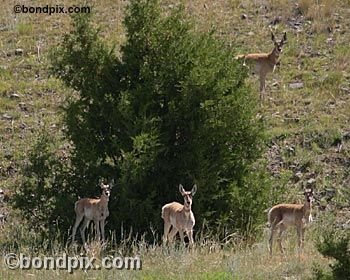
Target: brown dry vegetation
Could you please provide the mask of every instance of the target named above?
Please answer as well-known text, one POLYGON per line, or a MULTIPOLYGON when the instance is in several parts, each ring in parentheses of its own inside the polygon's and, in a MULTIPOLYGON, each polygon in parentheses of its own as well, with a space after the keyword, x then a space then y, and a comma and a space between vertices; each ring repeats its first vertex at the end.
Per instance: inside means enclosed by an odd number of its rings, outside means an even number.
MULTIPOLYGON (((288 42, 281 57, 281 64, 277 71, 267 77, 267 99, 258 117, 263 118, 269 135, 267 159, 275 189, 289 190, 284 195, 286 201, 293 203, 303 199, 297 194, 309 179, 316 179, 316 195, 319 200, 319 211, 328 210, 336 211, 340 223, 345 224, 350 218, 350 171, 350 8, 350 2, 338 0, 302 0, 296 1, 274 0, 245 1, 233 0, 207 1, 203 0, 184 1, 188 12, 196 21, 198 30, 205 31, 215 27, 219 36, 225 37, 228 42, 237 47, 236 53, 267 51, 271 50, 270 29, 280 36, 287 30, 288 42)), ((13 189, 18 185, 20 168, 26 161, 26 156, 33 142, 44 129, 59 139, 64 128, 61 123, 60 106, 74 92, 63 87, 60 82, 49 76, 47 55, 51 47, 59 43, 64 33, 70 30, 70 17, 65 14, 48 15, 42 14, 13 14, 14 1, 3 0, 0 13, 0 188, 13 189), (22 49, 23 53, 15 53, 17 49, 22 49)), ((210 254, 207 243, 203 249, 198 248, 191 253, 176 250, 166 255, 160 248, 150 248, 142 253, 144 264, 142 274, 125 272, 118 274, 121 278, 162 279, 232 279, 232 275, 238 279, 304 279, 309 276, 313 262, 327 263, 315 250, 309 237, 305 254, 306 262, 301 262, 293 255, 284 259, 277 257, 270 260, 266 258, 267 252, 265 240, 249 249, 232 247, 225 249, 216 248, 210 254)), ((112 45, 119 45, 124 39, 122 20, 127 1, 90 1, 93 10, 95 23, 100 27, 102 36, 112 45)), ((63 275, 44 271, 10 272, 2 267, 0 274, 2 279, 58 277, 63 275)), ((20 1, 25 5, 57 5, 54 0, 20 1)), ((115 272, 91 272, 92 279, 116 276, 115 272)), ((248 81, 258 94, 258 82, 256 77, 251 77, 248 81)), ((178 3, 174 0, 161 1, 165 8, 178 3)), ((71 279, 85 278, 84 273, 70 275, 71 279)), ((64 0, 59 3, 67 7, 73 5, 72 1, 64 0)), ((58 152, 64 154, 64 142, 60 141, 58 152)), ((12 236, 5 232, 3 238, 12 236)), ((317 229, 312 233, 317 236, 317 229)))

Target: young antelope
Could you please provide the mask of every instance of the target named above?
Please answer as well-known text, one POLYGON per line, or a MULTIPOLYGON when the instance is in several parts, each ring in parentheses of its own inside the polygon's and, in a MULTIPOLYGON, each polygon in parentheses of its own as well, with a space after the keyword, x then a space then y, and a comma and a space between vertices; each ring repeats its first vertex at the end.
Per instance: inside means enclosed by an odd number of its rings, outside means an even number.
POLYGON ((268 215, 268 221, 271 228, 269 240, 269 252, 272 257, 272 251, 273 241, 274 235, 277 229, 279 229, 278 238, 278 242, 281 253, 285 253, 282 246, 282 234, 288 227, 293 226, 297 229, 298 242, 299 254, 300 254, 304 241, 304 234, 305 228, 308 223, 312 221, 312 217, 311 213, 313 200, 313 189, 308 189, 304 191, 305 200, 304 204, 279 204, 274 206, 269 210, 268 215))
POLYGON ((182 243, 185 244, 184 239, 184 232, 188 235, 190 247, 194 244, 193 235, 193 228, 195 224, 195 218, 191 208, 192 203, 192 199, 195 194, 198 186, 194 185, 191 191, 185 191, 182 185, 180 183, 179 187, 179 191, 185 200, 183 205, 177 202, 170 203, 163 206, 161 216, 164 221, 164 232, 163 241, 165 245, 168 240, 171 243, 175 235, 179 232, 182 243), (172 226, 171 232, 169 231, 172 226))

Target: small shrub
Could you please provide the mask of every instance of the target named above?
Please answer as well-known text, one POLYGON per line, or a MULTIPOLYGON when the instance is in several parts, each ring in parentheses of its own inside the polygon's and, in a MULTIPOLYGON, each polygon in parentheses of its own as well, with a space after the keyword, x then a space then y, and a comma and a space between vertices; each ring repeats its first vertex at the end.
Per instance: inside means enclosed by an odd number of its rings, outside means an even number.
POLYGON ((324 271, 320 266, 314 267, 314 279, 319 279, 326 280, 330 279, 335 280, 343 280, 350 279, 350 232, 345 229, 339 229, 334 221, 326 226, 324 226, 321 235, 316 244, 318 251, 324 256, 333 259, 333 261, 330 265, 331 272, 324 271))
POLYGON ((65 164, 56 153, 58 144, 57 140, 46 133, 42 133, 34 145, 28 155, 27 161, 23 167, 21 184, 14 197, 13 201, 14 207, 22 210, 22 214, 27 220, 30 228, 34 230, 43 237, 56 236, 58 227, 69 228, 73 214, 74 196, 68 195, 73 192, 66 183, 69 176, 69 165, 65 164))

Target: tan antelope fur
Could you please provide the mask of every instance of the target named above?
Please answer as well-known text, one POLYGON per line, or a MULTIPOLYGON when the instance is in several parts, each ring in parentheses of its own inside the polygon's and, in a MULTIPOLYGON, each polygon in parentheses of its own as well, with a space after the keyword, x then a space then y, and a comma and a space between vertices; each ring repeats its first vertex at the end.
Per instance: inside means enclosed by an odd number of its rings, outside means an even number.
POLYGON ((279 229, 278 238, 278 242, 281 253, 285 253, 282 246, 282 234, 288 227, 295 226, 297 231, 298 241, 298 248, 300 253, 303 247, 304 239, 304 234, 305 228, 308 223, 312 221, 312 216, 311 214, 313 198, 313 189, 308 189, 304 191, 305 200, 304 204, 279 204, 274 206, 269 210, 268 215, 268 221, 271 228, 269 240, 269 252, 272 257, 272 251, 273 241, 274 235, 277 229, 279 229))
POLYGON ((276 41, 273 33, 271 31, 271 38, 274 43, 274 49, 269 53, 253 53, 249 54, 239 55, 234 58, 239 59, 243 59, 244 62, 243 65, 247 65, 248 64, 252 66, 253 73, 257 74, 259 76, 260 86, 260 101, 263 101, 263 95, 265 91, 265 83, 266 77, 268 73, 273 72, 276 66, 279 62, 279 57, 282 52, 283 45, 287 42, 287 36, 285 31, 282 39, 278 42, 276 41))
POLYGON ((97 240, 100 240, 100 229, 102 236, 102 242, 105 238, 105 230, 104 230, 106 218, 109 216, 108 205, 109 200, 112 187, 111 183, 106 185, 101 182, 100 185, 102 192, 101 197, 96 199, 90 198, 85 198, 78 200, 75 204, 75 208, 76 218, 72 233, 72 242, 74 242, 76 231, 78 227, 83 219, 83 222, 80 231, 83 244, 85 245, 85 230, 91 220, 94 221, 95 226, 96 230, 97 240))
POLYGON ((179 187, 179 191, 184 199, 184 205, 177 202, 173 202, 165 205, 162 208, 162 212, 161 216, 164 221, 164 232, 163 241, 165 245, 167 241, 172 242, 175 235, 179 232, 182 243, 185 244, 184 239, 184 232, 188 235, 190 247, 194 244, 193 235, 193 228, 195 224, 195 218, 191 208, 192 203, 192 199, 195 194, 198 186, 194 185, 191 191, 185 191, 182 185, 180 183, 179 187), (169 231, 172 226, 171 232, 169 231))

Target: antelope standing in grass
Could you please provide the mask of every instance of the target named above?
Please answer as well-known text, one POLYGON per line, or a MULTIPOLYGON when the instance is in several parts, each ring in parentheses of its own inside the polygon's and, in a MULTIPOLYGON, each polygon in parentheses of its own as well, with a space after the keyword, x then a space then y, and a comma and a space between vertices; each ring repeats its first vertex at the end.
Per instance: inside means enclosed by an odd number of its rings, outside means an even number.
POLYGON ((162 212, 161 216, 164 221, 164 232, 163 241, 165 245, 168 239, 171 243, 175 235, 179 232, 182 243, 185 244, 184 239, 184 231, 188 235, 190 247, 194 244, 193 235, 193 228, 195 224, 195 218, 191 208, 192 203, 192 199, 195 194, 198 186, 194 185, 191 191, 185 191, 182 185, 180 183, 179 187, 179 191, 184 199, 184 205, 177 202, 173 202, 165 205, 162 208, 162 212), (169 231, 172 226, 171 232, 169 231))
POLYGON ((249 63, 253 68, 253 72, 259 76, 260 86, 260 101, 263 101, 263 97, 265 90, 265 83, 266 77, 268 73, 273 72, 276 66, 279 62, 279 57, 282 52, 283 45, 287 42, 287 36, 285 31, 283 37, 279 42, 275 40, 275 36, 271 31, 271 38, 274 43, 274 49, 269 53, 253 53, 249 54, 239 55, 234 58, 239 59, 243 59, 244 61, 243 65, 245 66, 249 63))
POLYGON ((308 223, 312 221, 312 216, 311 214, 313 198, 313 189, 308 189, 304 191, 305 200, 304 204, 279 204, 274 206, 269 210, 268 215, 268 221, 270 225, 271 229, 269 240, 269 252, 272 257, 272 248, 274 235, 276 230, 279 229, 278 238, 278 242, 281 252, 284 253, 282 245, 282 234, 287 228, 291 226, 295 226, 297 231, 298 240, 298 244, 299 254, 300 254, 304 241, 304 234, 305 228, 308 223))
POLYGON ((80 229, 81 236, 83 244, 85 245, 85 230, 92 219, 95 225, 96 230, 97 240, 100 240, 100 229, 102 236, 102 242, 105 238, 105 230, 104 230, 106 218, 109 216, 108 205, 110 195, 112 187, 112 184, 106 184, 106 185, 101 182, 100 185, 102 192, 101 197, 96 199, 90 198, 85 198, 78 200, 75 204, 75 208, 76 218, 72 233, 72 242, 74 243, 77 228, 83 219, 83 223, 80 229))

